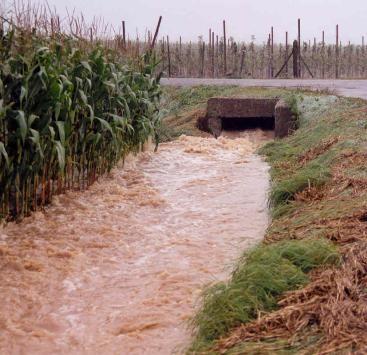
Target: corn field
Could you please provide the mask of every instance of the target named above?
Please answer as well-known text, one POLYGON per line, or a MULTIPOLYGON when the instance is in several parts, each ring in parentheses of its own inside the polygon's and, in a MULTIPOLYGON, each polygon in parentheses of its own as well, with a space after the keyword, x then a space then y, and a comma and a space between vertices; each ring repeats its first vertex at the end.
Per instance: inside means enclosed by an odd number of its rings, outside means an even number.
POLYGON ((62 193, 67 189, 85 189, 100 176, 110 171, 115 164, 128 153, 137 150, 155 130, 159 123, 158 104, 160 95, 159 80, 152 75, 155 70, 154 57, 150 53, 137 57, 128 66, 125 59, 121 59, 119 53, 96 42, 88 42, 54 31, 48 35, 41 35, 28 28, 3 24, 0 36, 0 219, 13 219, 25 216, 50 202, 54 194, 62 193))

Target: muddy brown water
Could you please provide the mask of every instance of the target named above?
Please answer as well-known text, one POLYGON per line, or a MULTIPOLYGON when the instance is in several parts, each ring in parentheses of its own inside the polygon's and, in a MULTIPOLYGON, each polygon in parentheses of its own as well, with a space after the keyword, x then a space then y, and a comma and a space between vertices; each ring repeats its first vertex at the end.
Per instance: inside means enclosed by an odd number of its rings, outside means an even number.
POLYGON ((57 198, 45 212, 37 212, 19 224, 9 224, 0 230, 0 354, 169 354, 182 352, 191 337, 186 323, 193 314, 203 286, 228 277, 235 260, 243 251, 261 240, 268 223, 266 201, 269 184, 267 164, 253 152, 260 143, 272 136, 259 130, 241 133, 225 132, 220 139, 206 138, 182 137, 177 141, 161 145, 158 153, 143 153, 112 172, 110 176, 102 179, 85 192, 70 192, 57 198))

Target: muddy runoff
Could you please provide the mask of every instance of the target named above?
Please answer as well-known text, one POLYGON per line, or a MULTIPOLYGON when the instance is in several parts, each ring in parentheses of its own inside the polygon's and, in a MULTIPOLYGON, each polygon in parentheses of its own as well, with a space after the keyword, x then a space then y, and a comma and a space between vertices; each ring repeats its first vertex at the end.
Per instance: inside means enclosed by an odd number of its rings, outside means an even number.
POLYGON ((190 342, 190 332, 187 325, 197 306, 201 290, 206 285, 228 277, 236 259, 243 251, 261 240, 268 223, 266 202, 268 187, 268 167, 255 152, 257 145, 271 137, 261 130, 241 134, 228 132, 218 139, 183 136, 176 141, 160 145, 158 153, 146 152, 120 166, 85 192, 72 192, 56 197, 52 205, 43 212, 37 212, 18 224, 12 223, 0 229, 0 354, 164 354, 181 353, 190 342))

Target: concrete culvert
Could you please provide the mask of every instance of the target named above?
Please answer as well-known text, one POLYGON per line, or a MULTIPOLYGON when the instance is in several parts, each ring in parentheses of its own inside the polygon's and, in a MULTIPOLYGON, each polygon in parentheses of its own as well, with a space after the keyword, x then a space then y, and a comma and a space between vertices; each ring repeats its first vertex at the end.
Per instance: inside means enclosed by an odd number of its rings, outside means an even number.
POLYGON ((243 130, 257 128, 261 128, 265 130, 274 130, 275 137, 280 138, 287 136, 295 129, 295 118, 289 106, 284 100, 275 98, 229 98, 215 97, 208 100, 206 116, 202 118, 198 121, 198 127, 213 134, 216 137, 220 136, 222 130, 243 130))

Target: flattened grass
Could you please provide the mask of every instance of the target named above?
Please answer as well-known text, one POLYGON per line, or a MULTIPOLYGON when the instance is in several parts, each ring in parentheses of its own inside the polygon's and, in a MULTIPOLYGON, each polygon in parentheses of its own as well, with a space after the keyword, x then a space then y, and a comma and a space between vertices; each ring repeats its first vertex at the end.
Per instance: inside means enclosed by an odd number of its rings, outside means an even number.
POLYGON ((246 323, 257 318, 259 312, 268 312, 276 308, 278 297, 287 291, 295 289, 307 283, 308 279, 307 273, 314 268, 324 265, 335 265, 341 261, 336 247, 330 242, 324 239, 300 240, 295 240, 278 242, 270 245, 261 245, 244 254, 232 276, 231 280, 227 283, 220 283, 205 291, 202 307, 193 321, 193 325, 197 329, 196 338, 191 350, 199 351, 215 340, 229 332, 233 328, 242 323, 246 323))
POLYGON ((326 165, 317 163, 318 162, 312 162, 302 169, 297 172, 292 176, 288 179, 283 180, 277 183, 273 188, 270 195, 270 200, 272 207, 276 208, 281 205, 283 205, 293 199, 297 193, 302 191, 308 187, 319 187, 325 184, 331 177, 330 167, 326 165))

